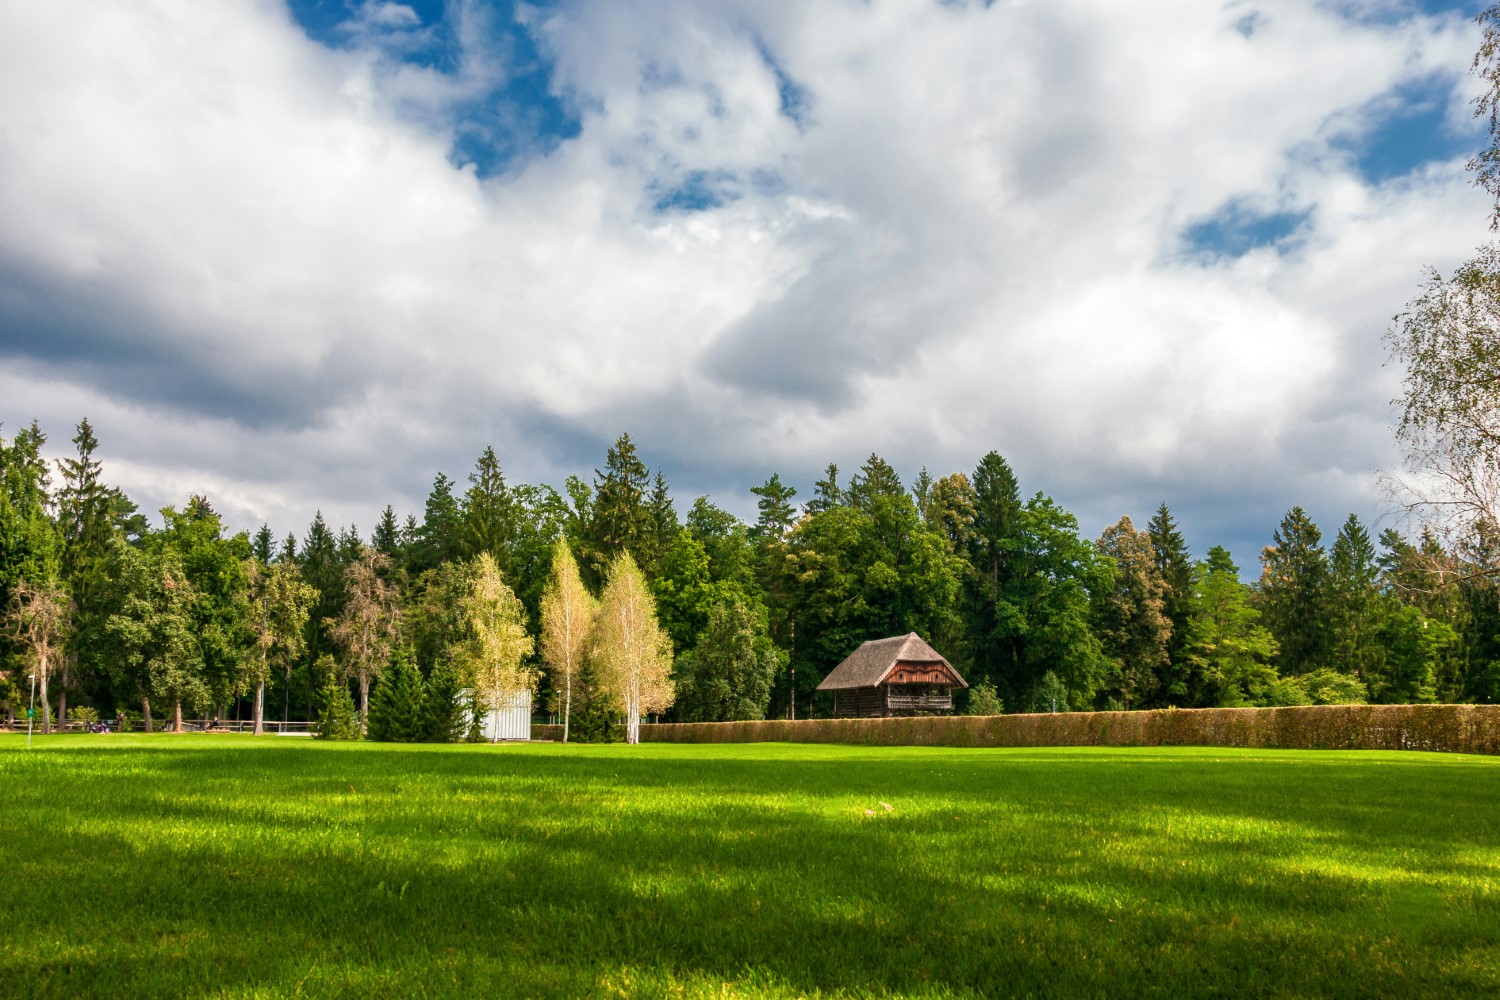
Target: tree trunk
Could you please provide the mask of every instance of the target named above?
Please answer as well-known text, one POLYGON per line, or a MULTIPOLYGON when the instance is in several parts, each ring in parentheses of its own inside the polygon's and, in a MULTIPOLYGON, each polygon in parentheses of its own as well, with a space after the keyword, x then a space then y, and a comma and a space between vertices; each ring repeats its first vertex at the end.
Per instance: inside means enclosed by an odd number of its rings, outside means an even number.
POLYGON ((48 693, 48 675, 45 657, 41 657, 38 663, 37 672, 39 676, 41 696, 43 707, 43 733, 51 733, 51 720, 50 705, 48 693))
POLYGON ((64 666, 60 680, 59 697, 59 705, 57 715, 58 724, 60 729, 66 732, 66 700, 67 680, 66 661, 64 661, 64 666))
POLYGON ((150 734, 154 732, 153 723, 149 698, 143 695, 142 697, 144 729, 145 733, 150 734))
POLYGON ((173 724, 172 732, 176 733, 180 733, 184 732, 181 702, 179 700, 174 701, 173 724))
POLYGON ((253 735, 263 735, 264 699, 266 685, 264 679, 258 683, 254 707, 254 718, 253 735))
POLYGON ((566 744, 568 740, 571 701, 571 691, 572 671, 568 672, 566 680, 565 697, 564 730, 562 742, 566 744))
POLYGON ((367 732, 368 701, 371 678, 368 674, 361 674, 359 678, 360 698, 360 722, 362 735, 367 732))

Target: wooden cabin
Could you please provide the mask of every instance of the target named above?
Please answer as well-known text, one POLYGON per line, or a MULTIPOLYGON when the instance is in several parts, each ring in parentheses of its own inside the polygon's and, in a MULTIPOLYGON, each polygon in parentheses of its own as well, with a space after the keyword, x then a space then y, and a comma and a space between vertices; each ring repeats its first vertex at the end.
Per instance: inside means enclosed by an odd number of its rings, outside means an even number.
POLYGON ((833 692, 835 717, 876 717, 905 716, 953 710, 952 689, 969 687, 948 661, 915 633, 865 642, 828 674, 816 690, 833 692))

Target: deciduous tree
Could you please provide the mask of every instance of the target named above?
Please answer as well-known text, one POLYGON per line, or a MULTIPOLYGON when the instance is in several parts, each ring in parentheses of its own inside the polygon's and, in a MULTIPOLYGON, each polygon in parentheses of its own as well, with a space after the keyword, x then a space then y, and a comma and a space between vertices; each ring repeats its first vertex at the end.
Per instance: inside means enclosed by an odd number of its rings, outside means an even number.
POLYGON ((345 676, 353 675, 359 684, 359 706, 362 723, 367 725, 371 682, 383 671, 398 635, 399 625, 399 610, 395 588, 382 578, 382 571, 389 569, 389 561, 382 553, 366 548, 359 559, 348 566, 345 572, 346 601, 340 617, 327 621, 331 636, 343 654, 342 666, 345 676))
POLYGON ((657 623, 654 601, 644 576, 627 550, 618 555, 610 565, 607 584, 601 597, 592 654, 601 682, 615 694, 625 714, 626 741, 633 744, 638 742, 640 717, 645 713, 665 711, 673 702, 673 687, 670 674, 673 653, 670 642, 657 623))
POLYGON ((11 587, 9 601, 4 610, 4 623, 7 633, 25 648, 30 666, 36 677, 40 689, 43 711, 43 733, 52 731, 48 685, 53 670, 65 653, 71 618, 71 603, 64 588, 53 580, 35 586, 21 579, 11 587))
MULTIPOLYGON (((517 692, 532 692, 535 682, 532 672, 523 663, 533 650, 533 640, 527 632, 524 605, 503 580, 493 557, 487 552, 480 554, 473 566, 470 590, 463 604, 472 634, 464 663, 482 708, 499 712, 517 692)), ((498 742, 499 731, 497 726, 492 742, 498 742)))
POLYGON ((541 658, 550 671, 552 687, 560 690, 563 700, 563 743, 568 741, 575 683, 582 668, 597 614, 598 604, 585 587, 568 543, 565 539, 558 539, 553 548, 552 576, 542 599, 541 618, 541 658))

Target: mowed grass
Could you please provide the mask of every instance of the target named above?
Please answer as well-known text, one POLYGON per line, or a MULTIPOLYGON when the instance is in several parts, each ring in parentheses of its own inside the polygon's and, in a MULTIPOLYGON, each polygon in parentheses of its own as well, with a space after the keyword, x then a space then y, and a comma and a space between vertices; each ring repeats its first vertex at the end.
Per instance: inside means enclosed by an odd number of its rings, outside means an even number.
POLYGON ((1500 759, 1410 753, 1120 749, 970 750, 769 745, 594 747, 548 745, 420 747, 189 735, 39 737, 0 737, 0 994, 23 996, 1204 996, 1497 996, 1500 984, 1500 759))

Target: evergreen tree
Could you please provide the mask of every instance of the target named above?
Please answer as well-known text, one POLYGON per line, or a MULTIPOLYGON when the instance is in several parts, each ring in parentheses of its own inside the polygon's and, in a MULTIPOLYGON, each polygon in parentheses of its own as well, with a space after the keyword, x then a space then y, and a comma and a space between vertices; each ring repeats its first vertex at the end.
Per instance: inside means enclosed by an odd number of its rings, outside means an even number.
POLYGON ((974 493, 975 515, 973 524, 974 538, 971 561, 979 574, 990 581, 992 590, 998 590, 1007 580, 1011 557, 1019 545, 1023 503, 1020 498, 1017 480, 1009 465, 998 453, 991 451, 984 456, 976 468, 972 481, 974 493))
POLYGON ((879 456, 872 453, 851 481, 847 496, 849 504, 869 513, 879 501, 891 501, 898 498, 907 499, 906 491, 893 467, 879 456))
POLYGON ((460 741, 465 737, 468 726, 469 707, 458 668, 451 657, 445 657, 435 663, 426 683, 422 714, 421 739, 426 742, 447 743, 460 741))
POLYGON ((393 508, 388 504, 384 509, 372 535, 371 546, 377 551, 385 555, 396 565, 401 564, 401 530, 397 523, 393 508))
POLYGON ((782 483, 778 474, 773 474, 763 485, 751 488, 751 493, 757 496, 758 519, 755 526, 749 529, 750 537, 759 544, 772 540, 784 541, 796 520, 796 506, 792 501, 796 494, 796 489, 782 483))
POLYGON ((1163 583, 1163 611, 1171 625, 1171 635, 1168 645, 1169 668, 1163 679, 1173 704, 1182 704, 1178 700, 1186 691, 1188 629, 1193 610, 1193 566, 1183 535, 1177 526, 1166 503, 1162 502, 1148 525, 1148 534, 1154 550, 1157 569, 1163 583))
POLYGON ((413 657, 406 648, 397 648, 391 654, 388 665, 370 696, 366 732, 369 739, 384 742, 421 742, 428 736, 428 717, 425 711, 425 687, 413 657))
POLYGON ((1333 629, 1333 654, 1339 670, 1355 676, 1368 685, 1381 671, 1381 651, 1376 633, 1380 627, 1383 601, 1379 592, 1380 571, 1374 547, 1367 532, 1356 515, 1350 514, 1334 542, 1330 556, 1330 607, 1333 629))
POLYGON ((506 483, 497 457, 492 447, 486 447, 469 478, 470 487, 464 495, 461 511, 463 530, 462 557, 471 559, 487 551, 495 560, 504 575, 509 576, 511 549, 516 531, 515 501, 506 483))
POLYGON ((805 506, 805 513, 811 515, 834 509, 843 505, 847 502, 845 493, 838 484, 839 469, 835 463, 829 463, 824 474, 825 478, 815 483, 813 496, 805 506))
POLYGON ((411 561, 412 572, 421 572, 458 558, 463 546, 463 522, 460 507, 452 492, 453 484, 444 473, 439 473, 434 480, 433 486, 426 501, 423 522, 417 530, 411 561))
POLYGON ((1263 571, 1260 583, 1260 596, 1266 623, 1279 645, 1278 665, 1283 674, 1297 675, 1329 664, 1332 653, 1332 633, 1329 627, 1330 587, 1328 560, 1321 543, 1321 533, 1302 508, 1298 505, 1287 514, 1273 536, 1273 542, 1262 554, 1263 571))
POLYGON ((268 524, 263 523, 251 540, 251 556, 262 566, 268 566, 275 560, 276 550, 276 542, 268 524))
POLYGON ((326 740, 358 740, 361 734, 359 717, 347 684, 338 679, 336 667, 331 657, 324 655, 314 667, 314 672, 323 678, 317 697, 317 724, 314 731, 314 738, 326 740))
POLYGON ((109 583, 106 567, 115 533, 115 494, 103 480, 101 464, 95 455, 98 444, 88 419, 81 420, 73 440, 77 457, 60 460, 58 466, 63 481, 57 496, 57 520, 61 543, 61 566, 63 579, 72 599, 75 656, 66 657, 62 663, 60 712, 65 703, 70 671, 74 668, 84 674, 105 672, 107 667, 96 654, 103 648, 103 629, 107 613, 104 599, 109 583))
POLYGON ((648 504, 649 474, 628 434, 623 434, 607 452, 605 470, 596 470, 583 568, 597 579, 602 577, 608 564, 622 552, 630 551, 637 561, 655 530, 653 513, 648 504))

